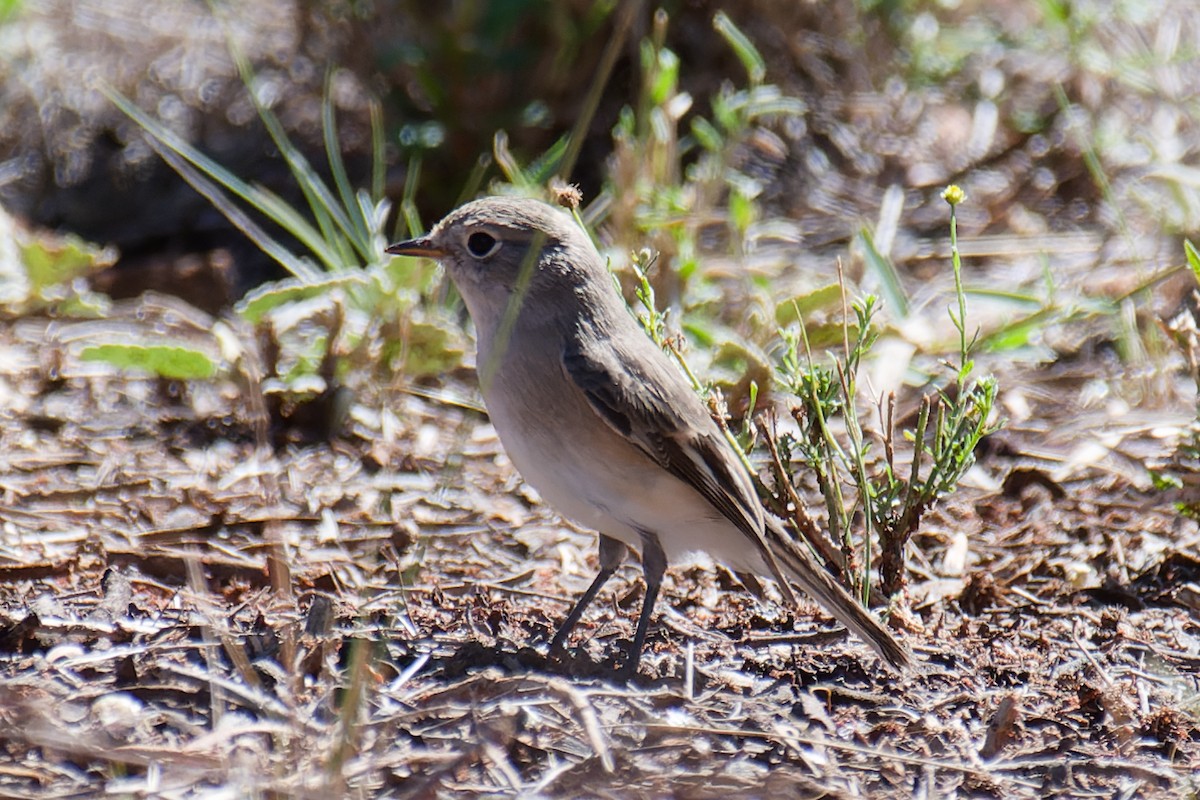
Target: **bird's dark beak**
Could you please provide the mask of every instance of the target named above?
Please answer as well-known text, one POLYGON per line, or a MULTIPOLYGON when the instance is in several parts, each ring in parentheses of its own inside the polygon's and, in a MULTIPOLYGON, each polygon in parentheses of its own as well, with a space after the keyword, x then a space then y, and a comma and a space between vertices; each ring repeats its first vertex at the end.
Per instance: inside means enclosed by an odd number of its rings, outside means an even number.
POLYGON ((446 254, 444 250, 436 245, 428 235, 414 239, 393 244, 385 248, 385 252, 392 255, 423 257, 435 259, 442 258, 446 254))

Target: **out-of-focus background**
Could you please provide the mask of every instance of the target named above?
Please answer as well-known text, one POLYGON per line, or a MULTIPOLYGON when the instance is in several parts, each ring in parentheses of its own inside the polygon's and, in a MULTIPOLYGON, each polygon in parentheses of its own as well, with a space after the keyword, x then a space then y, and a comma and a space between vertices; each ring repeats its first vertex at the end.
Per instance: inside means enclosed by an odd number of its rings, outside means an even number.
MULTIPOLYGON (((320 109, 327 78, 340 123, 338 140, 354 177, 364 182, 370 153, 368 102, 377 97, 384 111, 389 194, 398 198, 410 164, 420 160, 419 206, 427 225, 500 172, 493 163, 473 179, 473 168, 491 157, 494 134, 505 130, 514 153, 526 163, 544 155, 579 119, 606 45, 620 34, 622 43, 569 177, 590 201, 607 188, 620 195, 624 178, 613 160, 613 131, 623 107, 638 107, 643 72, 641 44, 652 32, 654 7, 641 3, 623 28, 619 3, 601 0, 428 3, 342 2, 178 3, 152 9, 131 0, 12 1, 0 31, 0 203, 28 222, 117 246, 126 264, 169 262, 172 255, 227 248, 235 254, 234 295, 272 272, 212 205, 184 185, 148 146, 140 129, 98 90, 107 83, 235 173, 294 199, 298 191, 250 102, 229 50, 238 47, 254 69, 254 91, 318 168, 324 165, 320 109)), ((938 193, 948 181, 961 183, 971 198, 959 221, 969 236, 1090 234, 1094 239, 1046 239, 1044 249, 1062 252, 1115 250, 1149 268, 1177 256, 1177 237, 1197 227, 1196 150, 1194 21, 1186 3, 1016 2, 859 2, 734 3, 724 10, 764 56, 767 82, 805 103, 806 111, 753 126, 733 167, 749 176, 767 213, 795 221, 811 250, 846 242, 863 221, 877 221, 889 187, 903 192, 896 225, 897 257, 919 269, 917 239, 945 229, 938 193)), ((693 99, 678 123, 683 136, 724 84, 746 85, 745 69, 711 22, 718 2, 666 2, 665 46, 678 58, 678 89, 693 99)))

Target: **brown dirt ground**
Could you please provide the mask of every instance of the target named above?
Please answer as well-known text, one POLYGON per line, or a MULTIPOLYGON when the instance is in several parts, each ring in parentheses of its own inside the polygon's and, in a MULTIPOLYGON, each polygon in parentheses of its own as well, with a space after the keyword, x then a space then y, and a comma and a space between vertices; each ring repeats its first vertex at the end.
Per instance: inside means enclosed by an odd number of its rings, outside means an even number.
POLYGON ((1142 465, 1169 457, 1192 415, 1186 391, 1171 378, 1145 379, 1146 408, 1081 400, 1104 375, 1103 360, 1001 374, 1009 405, 1027 404, 1028 412, 990 439, 969 484, 930 513, 909 551, 910 582, 895 618, 923 668, 898 677, 811 605, 794 615, 754 599, 711 565, 670 571, 641 673, 630 686, 613 682, 610 669, 630 635, 641 591, 636 564, 623 570, 582 624, 568 661, 547 663, 544 643, 595 569, 594 539, 560 522, 520 485, 484 417, 453 402, 365 387, 344 434, 332 442, 258 450, 244 391, 233 384, 187 385, 122 377, 73 358, 71 326, 27 317, 0 330, 0 521, 0 794, 25 797, 142 796, 338 796, 787 797, 1177 797, 1195 794, 1200 756, 1197 528, 1147 485, 1142 465))

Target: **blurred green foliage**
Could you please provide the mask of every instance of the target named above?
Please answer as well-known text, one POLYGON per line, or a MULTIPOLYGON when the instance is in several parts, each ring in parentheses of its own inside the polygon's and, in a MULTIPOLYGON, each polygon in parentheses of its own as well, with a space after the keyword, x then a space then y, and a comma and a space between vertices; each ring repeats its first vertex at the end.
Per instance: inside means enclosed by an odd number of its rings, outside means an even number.
POLYGON ((0 0, 0 23, 19 12, 24 3, 24 0, 0 0))
POLYGON ((34 313, 48 313, 53 315, 94 317, 102 315, 109 307, 108 298, 89 289, 84 278, 114 264, 117 255, 114 250, 89 243, 74 235, 61 235, 26 229, 0 208, 0 314, 12 316, 34 313))

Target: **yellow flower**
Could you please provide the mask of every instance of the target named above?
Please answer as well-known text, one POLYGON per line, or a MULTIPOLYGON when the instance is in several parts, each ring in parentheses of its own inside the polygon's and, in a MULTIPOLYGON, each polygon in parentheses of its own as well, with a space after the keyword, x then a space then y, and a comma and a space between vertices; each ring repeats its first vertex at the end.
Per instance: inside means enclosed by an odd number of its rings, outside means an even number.
POLYGON ((952 206, 956 206, 966 200, 966 195, 965 191, 955 184, 951 184, 942 192, 941 197, 952 206))

